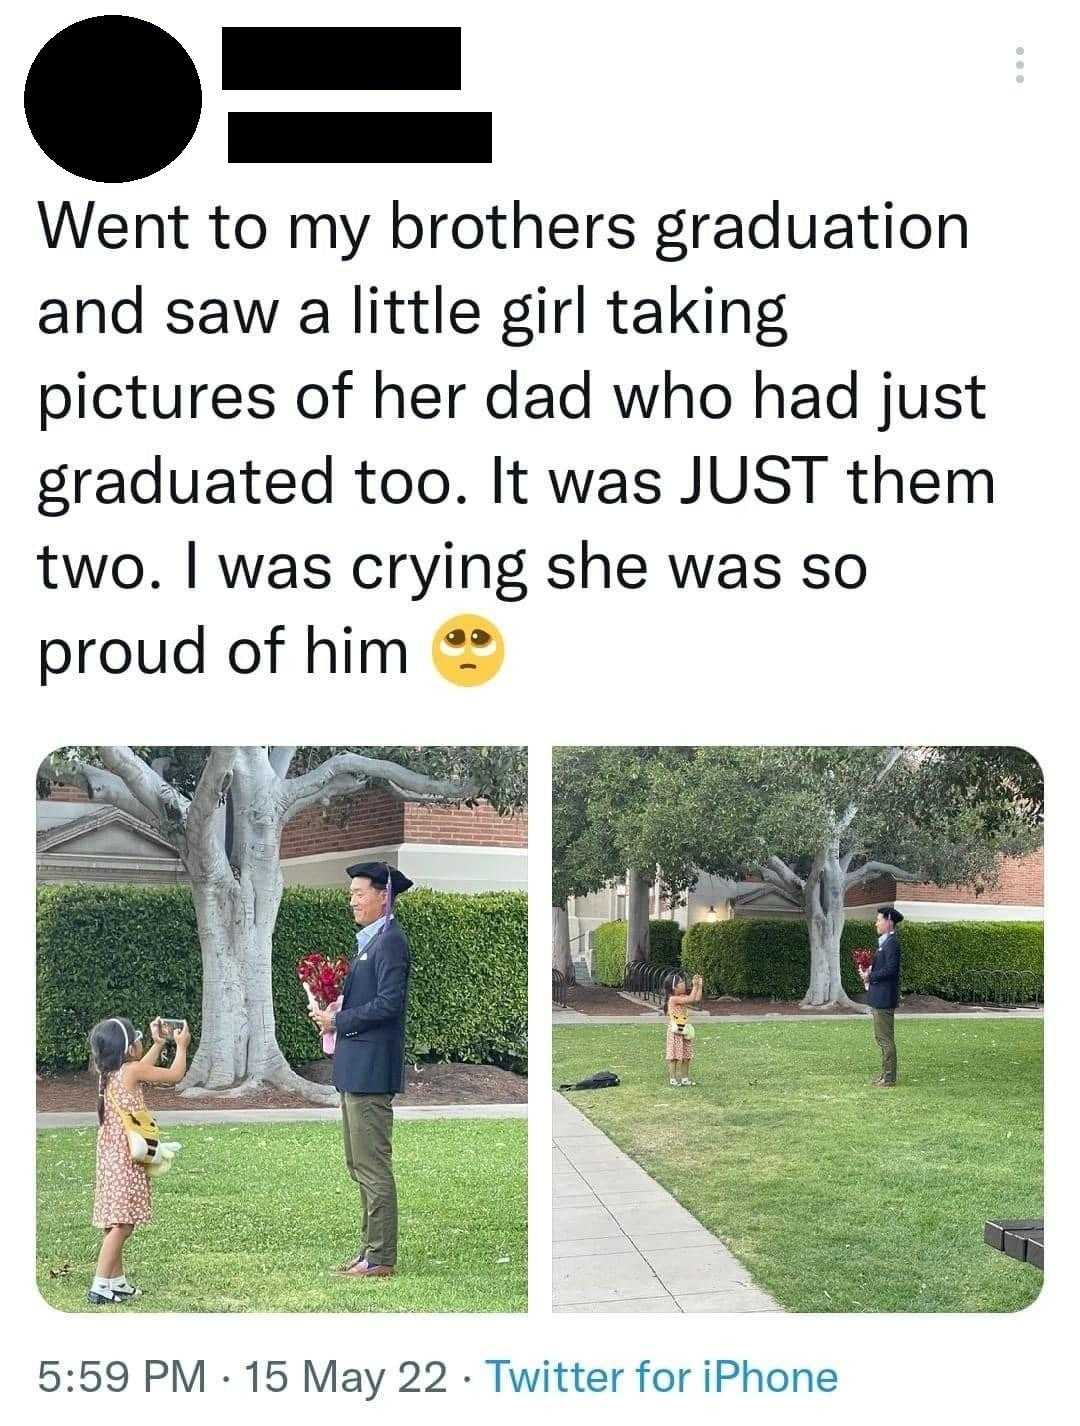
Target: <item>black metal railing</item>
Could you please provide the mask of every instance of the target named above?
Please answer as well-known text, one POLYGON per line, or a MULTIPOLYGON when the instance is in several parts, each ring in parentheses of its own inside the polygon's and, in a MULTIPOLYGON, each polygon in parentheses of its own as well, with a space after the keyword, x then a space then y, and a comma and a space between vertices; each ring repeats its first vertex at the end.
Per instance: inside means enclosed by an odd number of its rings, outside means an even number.
POLYGON ((553 966, 552 971, 552 1003, 559 1008, 566 1008, 567 1000, 567 988, 568 982, 566 976, 553 966))
POLYGON ((970 968, 936 976, 921 988, 922 992, 961 1004, 983 1004, 994 1007, 1013 1008, 1024 1006, 1038 1007, 1044 1004, 1044 990, 1043 975, 1031 972, 985 968, 970 968))
POLYGON ((691 977, 678 966, 656 966, 646 962, 636 962, 626 967, 622 987, 623 991, 636 996, 660 1008, 664 997, 665 983, 670 984, 675 975, 683 977, 689 987, 691 977))

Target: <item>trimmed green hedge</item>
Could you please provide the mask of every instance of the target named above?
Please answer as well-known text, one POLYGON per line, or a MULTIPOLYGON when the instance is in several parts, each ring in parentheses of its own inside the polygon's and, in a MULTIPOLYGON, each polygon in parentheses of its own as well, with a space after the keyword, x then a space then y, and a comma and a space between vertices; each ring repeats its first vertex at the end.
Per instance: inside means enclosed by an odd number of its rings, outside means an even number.
MULTIPOLYGON (((805 994, 809 968, 809 944, 805 924, 799 920, 737 919, 723 922, 699 922, 689 928, 683 940, 682 961, 689 971, 702 974, 708 994, 795 1000, 805 994)), ((969 971, 990 969, 1030 972, 1043 977, 1043 922, 938 922, 906 920, 902 927, 902 992, 949 996, 951 987, 969 971)), ((850 994, 863 989, 850 958, 855 948, 876 946, 876 933, 871 922, 848 918, 841 936, 841 968, 843 983, 850 994)))
POLYGON ((40 886, 37 896, 37 1064, 44 1069, 85 1068, 89 1057, 88 1031, 99 1019, 124 1014, 145 1031, 153 1014, 188 1018, 197 1037, 200 1018, 201 967, 194 909, 188 890, 180 888, 149 889, 106 885, 40 886))
MULTIPOLYGON (((144 1029, 155 1013, 187 1017, 197 1041, 201 1006, 201 960, 192 901, 188 888, 148 888, 118 885, 61 885, 39 887, 37 946, 38 1065, 43 1069, 83 1068, 88 1060, 87 1031, 98 1019, 124 1013, 144 1029)), ((395 914, 410 940, 413 959, 408 1027, 409 1051, 413 1056, 525 1068, 527 1056, 527 897, 522 893, 453 894, 416 889, 395 904, 395 914)), ((355 930, 341 891, 290 886, 283 895, 274 936, 273 995, 279 1045, 294 1065, 322 1057, 295 973, 296 962, 309 951, 352 954, 355 930)))
POLYGON ((1000 922, 925 922, 904 921, 900 932, 902 947, 902 988, 905 993, 922 993, 949 996, 951 983, 972 971, 991 970, 1024 972, 1038 977, 1041 996, 1044 965, 1044 922, 1000 922))
MULTIPOLYGON (((592 979, 602 984, 621 986, 624 979, 626 962, 627 922, 623 921, 604 922, 593 931, 592 979)), ((668 920, 649 920, 649 964, 663 966, 673 966, 679 964, 683 935, 681 927, 675 922, 668 920)))

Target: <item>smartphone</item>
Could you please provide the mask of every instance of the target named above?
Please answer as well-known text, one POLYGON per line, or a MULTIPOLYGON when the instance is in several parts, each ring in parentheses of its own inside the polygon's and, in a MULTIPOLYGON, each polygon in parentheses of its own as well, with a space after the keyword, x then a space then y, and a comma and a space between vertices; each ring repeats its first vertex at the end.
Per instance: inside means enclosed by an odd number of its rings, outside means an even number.
POLYGON ((173 1019, 161 1017, 160 1022, 163 1032, 167 1038, 175 1038, 177 1032, 184 1027, 186 1021, 182 1019, 173 1019))

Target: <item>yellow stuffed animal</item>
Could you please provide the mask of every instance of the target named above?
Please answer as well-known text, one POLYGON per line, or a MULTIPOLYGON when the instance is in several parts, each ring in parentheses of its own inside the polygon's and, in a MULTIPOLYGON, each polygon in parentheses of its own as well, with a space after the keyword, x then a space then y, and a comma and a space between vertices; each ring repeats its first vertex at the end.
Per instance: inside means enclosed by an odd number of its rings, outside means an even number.
POLYGON ((113 1104, 119 1116, 129 1144, 132 1160, 145 1166, 149 1175, 158 1176, 168 1171, 174 1158, 182 1146, 176 1141, 162 1141, 159 1127, 148 1110, 133 1111, 125 1110, 114 1097, 113 1104))

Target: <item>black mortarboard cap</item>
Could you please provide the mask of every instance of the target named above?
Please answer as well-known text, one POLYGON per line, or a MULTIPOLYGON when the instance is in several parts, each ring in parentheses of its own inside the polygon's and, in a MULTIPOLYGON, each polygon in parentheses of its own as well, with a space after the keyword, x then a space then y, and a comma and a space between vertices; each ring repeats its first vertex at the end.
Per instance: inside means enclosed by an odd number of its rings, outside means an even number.
POLYGON ((408 891, 414 883, 397 868, 383 861, 373 861, 354 864, 347 867, 345 872, 349 878, 360 877, 368 878, 377 889, 385 889, 389 883, 394 898, 408 891))

